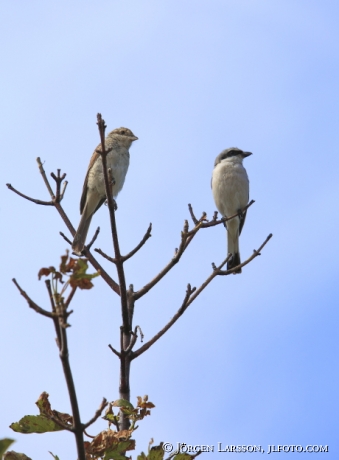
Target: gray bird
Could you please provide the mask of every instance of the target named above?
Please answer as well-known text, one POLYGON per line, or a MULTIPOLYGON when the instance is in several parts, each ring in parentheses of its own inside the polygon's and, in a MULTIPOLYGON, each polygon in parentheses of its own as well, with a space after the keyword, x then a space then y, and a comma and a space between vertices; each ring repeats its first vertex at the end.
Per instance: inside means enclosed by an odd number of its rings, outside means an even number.
MULTIPOLYGON (((96 151, 102 148, 100 143, 92 155, 88 168, 84 183, 80 204, 80 212, 82 215, 78 228, 73 241, 72 248, 75 253, 80 255, 84 247, 90 223, 93 215, 106 200, 106 195, 101 155, 96 151)), ((123 186, 128 168, 130 156, 129 149, 133 141, 139 139, 129 129, 124 127, 115 129, 108 134, 105 140, 105 149, 113 148, 107 155, 107 168, 111 168, 114 181, 112 189, 114 199, 121 190, 123 186)))
MULTIPOLYGON (((245 152, 234 146, 223 151, 216 157, 212 177, 212 189, 214 200, 218 210, 223 217, 229 217, 239 212, 248 204, 249 198, 249 180, 245 169, 242 163, 244 159, 253 153, 245 152)), ((227 235, 228 254, 232 253, 232 257, 227 264, 227 269, 233 268, 241 264, 239 248, 239 237, 245 221, 246 211, 240 215, 226 222, 227 235)), ((242 273, 240 268, 233 273, 242 273)))

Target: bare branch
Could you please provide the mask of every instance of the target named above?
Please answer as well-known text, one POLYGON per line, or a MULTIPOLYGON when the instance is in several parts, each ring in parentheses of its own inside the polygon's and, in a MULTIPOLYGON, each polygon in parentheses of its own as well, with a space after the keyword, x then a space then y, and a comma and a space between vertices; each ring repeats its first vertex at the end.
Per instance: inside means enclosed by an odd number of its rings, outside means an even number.
POLYGON ((136 342, 138 335, 131 331, 131 333, 132 337, 130 342, 128 346, 124 352, 126 354, 128 354, 133 348, 136 342))
MULTIPOLYGON (((78 453, 79 458, 85 459, 84 443, 83 438, 83 429, 81 421, 78 402, 73 378, 70 364, 69 359, 69 353, 67 335, 67 329, 60 323, 61 345, 59 349, 60 351, 59 355, 60 357, 67 386, 70 401, 72 410, 73 422, 73 426, 71 431, 75 434, 78 453)), ((63 310, 59 316, 63 323, 65 323, 67 319, 67 313, 64 307, 63 310), (62 317, 62 313, 65 315, 62 317)))
POLYGON ((61 199, 61 192, 60 194, 61 184, 62 182, 66 176, 66 173, 64 173, 61 177, 60 174, 61 170, 59 169, 57 169, 57 177, 52 171, 51 176, 55 181, 56 183, 56 195, 54 200, 55 202, 60 203, 61 199))
POLYGON ((187 308, 197 297, 216 276, 221 275, 227 275, 233 273, 237 269, 246 265, 252 260, 260 254, 260 252, 272 236, 271 233, 266 239, 259 249, 254 251, 253 255, 249 257, 246 261, 238 266, 231 269, 223 271, 222 268, 232 256, 230 253, 225 260, 217 267, 213 266, 214 268, 212 273, 198 289, 194 288, 192 290, 190 284, 188 286, 184 300, 181 307, 175 315, 164 328, 149 341, 137 350, 131 353, 131 360, 139 356, 158 340, 177 320, 184 312, 187 308))
POLYGON ((83 424, 83 430, 85 430, 87 428, 97 420, 101 415, 103 410, 107 405, 108 403, 106 399, 104 397, 103 400, 100 406, 93 417, 85 424, 83 424))
POLYGON ((45 282, 46 287, 49 295, 51 306, 52 312, 54 313, 53 318, 54 325, 57 336, 57 340, 56 338, 58 348, 60 349, 61 345, 61 335, 59 325, 59 319, 57 315, 56 314, 56 309, 52 291, 51 286, 51 282, 48 278, 45 282))
POLYGON ((66 241, 67 242, 71 245, 72 245, 72 242, 67 238, 63 232, 59 232, 59 233, 66 241))
POLYGON ((52 199, 53 201, 55 198, 55 197, 52 189, 47 178, 43 165, 39 156, 36 160, 37 161, 39 168, 41 174, 47 188, 49 192, 52 199))
POLYGON ((135 328, 134 333, 137 334, 137 330, 139 329, 141 339, 141 343, 142 341, 143 343, 144 335, 140 327, 140 326, 137 325, 135 328))
POLYGON ((126 356, 133 348, 135 344, 138 337, 137 332, 139 329, 141 340, 143 343, 144 335, 140 327, 140 326, 137 325, 134 330, 134 331, 135 332, 131 331, 132 338, 130 343, 128 347, 126 348, 125 352, 126 356))
POLYGON ((217 267, 213 264, 212 263, 213 271, 212 273, 205 281, 195 292, 190 298, 187 305, 188 307, 196 298, 207 286, 219 273, 218 270, 220 270, 228 261, 232 256, 230 253, 223 262, 217 267))
POLYGON ((68 184, 68 181, 65 181, 63 185, 63 187, 61 191, 60 197, 60 201, 62 201, 64 197, 65 192, 68 184))
POLYGON ((83 251, 84 256, 86 257, 95 269, 99 272, 101 276, 116 294, 120 295, 120 288, 119 286, 108 274, 87 248, 86 245, 83 251))
MULTIPOLYGON (((207 221, 206 217, 206 213, 203 213, 202 217, 197 222, 196 226, 199 226, 199 228, 207 228, 215 226, 233 219, 241 214, 245 211, 256 202, 252 199, 245 207, 238 212, 231 216, 227 217, 222 217, 222 218, 218 220, 217 217, 217 212, 214 212, 214 214, 212 220, 208 221, 207 221)), ((189 203, 189 210, 193 212, 192 207, 189 203)), ((194 229, 188 233, 193 233, 195 229, 194 229)), ((196 219, 194 215, 193 213, 194 218, 196 219)))
POLYGON ((99 248, 95 248, 94 251, 98 253, 107 260, 115 264, 116 264, 116 259, 109 256, 100 249, 99 248))
POLYGON ((216 276, 221 275, 229 275, 235 272, 235 271, 251 262, 254 258, 261 254, 260 252, 270 239, 274 235, 270 234, 259 248, 258 250, 254 250, 254 253, 247 260, 236 267, 228 270, 221 270, 226 263, 233 255, 229 254, 226 259, 222 263, 222 264, 217 267, 213 264, 214 269, 212 274, 207 279, 196 291, 188 301, 188 305, 190 305, 205 288, 216 276))
POLYGON ((120 358, 121 358, 121 354, 116 350, 112 347, 113 346, 109 344, 108 346, 114 354, 115 354, 120 358))
POLYGON ((121 355, 123 355, 124 345, 124 332, 123 334, 124 330, 124 327, 122 326, 120 326, 120 345, 121 355))
POLYGON ((143 353, 153 345, 161 336, 165 334, 170 327, 174 324, 185 311, 189 305, 188 301, 190 297, 196 288, 191 288, 191 284, 188 284, 185 297, 181 306, 177 312, 173 317, 152 339, 147 342, 137 350, 131 353, 131 360, 135 359, 143 353))
POLYGON ((199 220, 195 217, 192 206, 190 205, 192 204, 188 204, 189 211, 192 219, 195 225, 197 225, 199 222, 199 220))
MULTIPOLYGON (((76 286, 74 287, 73 287, 67 299, 64 304, 65 308, 66 309, 67 309, 77 289, 77 286, 76 286)), ((68 312, 69 314, 71 313, 69 312, 68 312)))
POLYGON ((87 248, 89 251, 91 247, 97 238, 99 234, 100 230, 100 227, 97 227, 97 228, 92 239, 88 245, 87 244, 87 248))
MULTIPOLYGON (((51 283, 50 279, 47 279, 45 282, 46 287, 49 295, 51 306, 51 311, 55 313, 56 311, 55 304, 51 287, 51 283)), ((56 314, 55 317, 56 319, 56 314)))
POLYGON ((143 238, 139 244, 131 251, 126 255, 124 256, 122 256, 122 260, 125 261, 132 257, 145 243, 152 235, 151 234, 152 228, 152 224, 151 222, 143 238))
POLYGON ((233 273, 238 269, 243 267, 249 263, 255 258, 260 255, 261 255, 260 252, 270 239, 272 238, 273 234, 269 234, 265 241, 263 243, 258 249, 259 250, 254 250, 252 255, 244 262, 233 268, 228 270, 223 270, 217 269, 218 273, 216 274, 221 275, 228 275, 233 273))
MULTIPOLYGON (((158 275, 154 277, 151 281, 138 291, 134 293, 134 301, 140 298, 144 295, 160 281, 176 263, 178 263, 182 255, 197 233, 200 229, 207 228, 218 225, 236 217, 240 214, 236 212, 236 214, 227 218, 223 218, 219 220, 216 219, 217 216, 215 212, 212 220, 206 222, 206 213, 203 213, 201 218, 198 220, 195 216, 191 204, 188 205, 192 219, 195 223, 195 227, 189 231, 187 219, 185 221, 183 230, 181 234, 181 242, 179 248, 175 251, 175 255, 167 265, 160 271, 158 275)), ((241 213, 248 209, 254 202, 254 200, 252 200, 240 211, 241 213)))
POLYGON ((184 228, 181 234, 181 242, 178 249, 175 254, 167 265, 148 283, 142 288, 138 291, 133 294, 135 300, 137 300, 143 296, 163 278, 176 263, 178 263, 182 255, 189 243, 193 236, 188 237, 187 228, 187 221, 185 221, 184 228))
POLYGON ((56 208, 59 213, 65 224, 69 230, 72 236, 76 235, 75 234, 75 230, 68 217, 62 207, 60 203, 56 200, 54 202, 55 209, 56 208))
MULTIPOLYGON (((126 255, 125 256, 121 256, 121 261, 124 262, 133 256, 145 243, 151 236, 152 224, 150 224, 143 238, 139 244, 131 251, 126 255)), ((107 260, 115 264, 118 263, 116 259, 109 256, 105 253, 99 248, 96 248, 95 251, 105 258, 107 260)))
POLYGON ((36 312, 40 314, 49 318, 53 318, 53 314, 52 313, 45 310, 38 306, 27 294, 24 290, 20 287, 15 278, 11 279, 18 289, 20 293, 26 300, 30 308, 34 309, 36 312))
POLYGON ((14 192, 25 199, 27 199, 27 200, 35 203, 35 204, 48 206, 52 206, 55 204, 51 201, 49 201, 49 202, 36 199, 29 197, 28 196, 23 194, 14 188, 11 184, 7 183, 6 185, 8 188, 10 190, 14 192))
POLYGON ((97 123, 99 130, 101 142, 101 151, 99 150, 101 156, 102 162, 106 196, 108 205, 114 250, 116 261, 116 265, 119 282, 119 289, 121 305, 121 311, 124 329, 126 333, 130 330, 129 318, 128 314, 125 276, 123 266, 123 262, 121 258, 120 250, 117 231, 115 217, 115 213, 113 196, 110 192, 111 186, 111 182, 109 178, 106 158, 108 153, 105 149, 105 130, 106 126, 104 121, 102 118, 100 112, 97 115, 97 123))

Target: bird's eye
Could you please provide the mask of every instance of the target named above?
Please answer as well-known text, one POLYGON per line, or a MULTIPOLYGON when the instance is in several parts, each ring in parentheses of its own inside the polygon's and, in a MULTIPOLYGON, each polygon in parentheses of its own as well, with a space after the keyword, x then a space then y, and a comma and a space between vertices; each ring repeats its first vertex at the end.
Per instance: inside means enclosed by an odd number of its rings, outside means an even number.
POLYGON ((126 131, 125 130, 121 130, 121 134, 124 135, 126 134, 126 131))

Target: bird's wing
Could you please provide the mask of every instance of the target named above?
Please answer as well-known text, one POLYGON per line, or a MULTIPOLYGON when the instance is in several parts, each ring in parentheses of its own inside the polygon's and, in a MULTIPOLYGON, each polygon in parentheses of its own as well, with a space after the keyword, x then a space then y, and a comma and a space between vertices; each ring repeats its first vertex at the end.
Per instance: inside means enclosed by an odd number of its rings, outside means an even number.
MULTIPOLYGON (((82 193, 80 203, 80 214, 82 214, 86 203, 87 195, 87 185, 89 172, 92 167, 100 154, 96 151, 100 148, 101 148, 101 144, 99 144, 93 153, 88 167, 86 176, 84 181, 82 193)), ((100 207, 102 203, 101 203, 99 207, 100 207)))
POLYGON ((241 215, 240 213, 239 221, 240 219, 239 226, 239 235, 240 235, 245 222, 247 211, 248 210, 244 211, 241 215))

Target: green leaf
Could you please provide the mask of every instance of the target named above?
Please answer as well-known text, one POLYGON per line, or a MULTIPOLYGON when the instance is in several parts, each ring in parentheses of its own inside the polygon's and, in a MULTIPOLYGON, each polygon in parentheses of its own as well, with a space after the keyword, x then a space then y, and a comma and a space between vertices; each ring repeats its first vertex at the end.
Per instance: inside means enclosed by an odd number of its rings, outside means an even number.
POLYGON ((107 414, 103 417, 104 419, 109 421, 113 423, 118 423, 120 419, 120 417, 113 414, 107 413, 109 414, 107 414))
POLYGON ((127 407, 133 410, 134 408, 134 406, 128 401, 124 399, 117 399, 119 400, 115 400, 112 404, 113 407, 127 407))
POLYGON ((153 446, 150 450, 148 455, 148 459, 151 460, 162 460, 164 456, 163 443, 161 443, 161 444, 157 446, 153 446))
POLYGON ((201 451, 195 454, 191 455, 187 453, 180 453, 176 455, 171 459, 173 460, 189 460, 193 459, 197 456, 201 454, 201 451))
POLYGON ((5 460, 32 460, 31 458, 27 456, 23 453, 19 453, 14 451, 10 451, 6 452, 3 458, 5 460))
POLYGON ((147 458, 147 457, 144 452, 141 452, 141 454, 137 456, 137 460, 146 460, 147 458))
POLYGON ((135 441, 133 440, 126 440, 128 441, 124 441, 117 443, 119 444, 115 444, 113 448, 105 452, 104 460, 126 460, 126 456, 124 455, 127 450, 131 450, 135 448, 135 441))
POLYGON ((15 441, 9 438, 5 438, 0 440, 0 458, 2 458, 2 457, 10 445, 15 442, 15 441))
POLYGON ((53 421, 42 415, 35 416, 34 414, 25 416, 17 422, 11 424, 10 427, 13 431, 27 434, 30 433, 40 433, 60 431, 64 429, 59 426, 53 422, 53 421))

